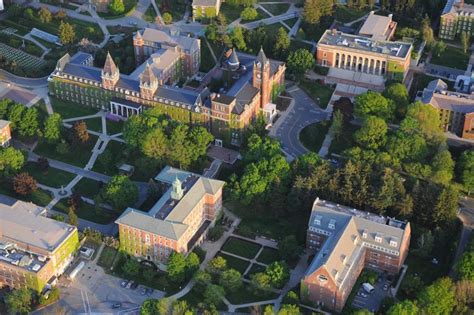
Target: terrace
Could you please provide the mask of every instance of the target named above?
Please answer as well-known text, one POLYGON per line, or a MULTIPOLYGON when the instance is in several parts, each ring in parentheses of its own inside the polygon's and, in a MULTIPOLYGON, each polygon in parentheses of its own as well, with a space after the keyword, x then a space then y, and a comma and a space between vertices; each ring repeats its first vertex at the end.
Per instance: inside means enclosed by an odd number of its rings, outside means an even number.
POLYGON ((17 244, 12 243, 5 240, 0 240, 0 262, 8 263, 32 272, 38 272, 45 266, 49 259, 43 256, 39 256, 31 252, 28 252, 19 248, 18 248, 17 244))

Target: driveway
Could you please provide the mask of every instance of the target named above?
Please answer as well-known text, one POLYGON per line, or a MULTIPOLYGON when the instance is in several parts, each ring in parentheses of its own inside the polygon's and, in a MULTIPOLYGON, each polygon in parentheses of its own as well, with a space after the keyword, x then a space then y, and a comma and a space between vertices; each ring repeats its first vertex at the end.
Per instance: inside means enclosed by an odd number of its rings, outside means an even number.
MULTIPOLYGON (((78 274, 73 282, 62 279, 59 285, 61 293, 61 299, 57 304, 74 314, 90 314, 94 313, 99 314, 121 314, 132 311, 137 310, 146 299, 151 298, 158 299, 164 297, 164 292, 154 290, 152 296, 140 295, 140 286, 134 290, 123 288, 120 285, 121 279, 112 276, 105 273, 101 267, 97 266, 95 262, 89 261, 78 274), (112 305, 119 302, 123 305, 119 308, 113 310, 112 305)), ((55 306, 51 306, 35 313, 38 314, 51 314, 51 309, 55 306)))
POLYGON ((283 149, 287 154, 293 158, 295 158, 308 152, 308 150, 299 142, 299 134, 303 128, 310 124, 328 119, 328 113, 323 110, 303 91, 297 87, 293 87, 287 90, 294 99, 294 105, 290 108, 287 109, 288 113, 279 118, 284 120, 275 126, 274 134, 280 141, 283 149))
POLYGON ((382 301, 385 297, 389 296, 389 289, 385 290, 383 288, 386 283, 390 287, 389 283, 382 274, 380 275, 377 283, 373 285, 375 289, 372 293, 368 294, 362 287, 362 284, 359 289, 357 294, 352 302, 352 306, 359 309, 367 309, 374 313, 378 310, 381 305, 382 301))

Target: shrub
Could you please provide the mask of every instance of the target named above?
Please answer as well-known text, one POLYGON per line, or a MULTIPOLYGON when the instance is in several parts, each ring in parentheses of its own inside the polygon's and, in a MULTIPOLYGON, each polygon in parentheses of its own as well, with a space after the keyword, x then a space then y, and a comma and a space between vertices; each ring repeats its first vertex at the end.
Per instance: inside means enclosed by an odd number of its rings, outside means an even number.
POLYGON ((214 242, 221 238, 224 232, 224 228, 222 226, 216 225, 218 226, 215 226, 209 230, 209 239, 214 242))

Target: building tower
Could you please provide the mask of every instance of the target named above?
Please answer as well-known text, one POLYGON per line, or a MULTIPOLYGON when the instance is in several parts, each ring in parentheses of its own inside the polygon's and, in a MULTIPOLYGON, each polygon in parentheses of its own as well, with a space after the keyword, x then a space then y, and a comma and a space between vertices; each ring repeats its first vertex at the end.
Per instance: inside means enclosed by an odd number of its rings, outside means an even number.
POLYGON ((179 200, 183 197, 184 193, 183 189, 182 188, 182 184, 180 180, 176 177, 175 180, 172 185, 171 198, 174 200, 179 200))
POLYGON ((133 44, 134 48, 136 65, 138 66, 144 62, 144 40, 139 30, 135 33, 135 34, 133 38, 133 44))
POLYGON ((120 74, 119 69, 115 64, 109 52, 108 52, 107 56, 101 75, 102 80, 102 84, 104 89, 113 90, 120 77, 120 74))
POLYGON ((140 75, 140 91, 141 97, 148 100, 152 100, 155 93, 158 87, 158 80, 152 70, 150 64, 147 64, 144 71, 140 75))
POLYGON ((252 82, 254 87, 260 90, 261 95, 261 99, 260 106, 261 108, 271 101, 271 93, 270 70, 270 63, 269 59, 265 55, 263 49, 261 48, 254 63, 253 68, 253 78, 252 82))

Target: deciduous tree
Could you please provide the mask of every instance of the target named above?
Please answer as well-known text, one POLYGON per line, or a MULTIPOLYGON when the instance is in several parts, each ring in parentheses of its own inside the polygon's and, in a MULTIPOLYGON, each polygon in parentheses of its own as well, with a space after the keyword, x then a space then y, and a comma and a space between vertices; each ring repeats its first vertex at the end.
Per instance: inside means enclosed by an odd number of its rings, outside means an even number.
POLYGON ((258 14, 257 10, 255 8, 251 7, 245 7, 241 12, 240 16, 242 20, 247 21, 255 20, 257 18, 258 14))
POLYGON ((128 259, 122 267, 122 271, 127 275, 130 277, 134 277, 134 276, 138 275, 140 268, 140 264, 135 259, 131 258, 129 259, 128 259))
POLYGON ((61 132, 63 127, 62 124, 62 119, 59 113, 53 113, 52 115, 48 116, 49 117, 45 120, 44 127, 43 137, 45 138, 48 143, 57 143, 61 138, 61 132))
POLYGON ((234 269, 229 269, 222 272, 220 279, 220 284, 227 290, 231 292, 234 292, 239 289, 242 285, 242 280, 241 278, 242 276, 240 272, 234 269))
POLYGON ((84 144, 88 142, 90 137, 87 129, 87 125, 83 120, 75 122, 72 128, 72 132, 71 139, 73 143, 77 145, 80 144, 84 144))
POLYGON ((71 206, 69 206, 68 209, 68 220, 69 224, 76 226, 78 226, 78 217, 76 213, 75 212, 75 207, 71 206))
POLYGON ((450 278, 441 278, 423 290, 421 292, 418 298, 420 309, 428 314, 443 314, 447 315, 451 313, 456 303, 455 299, 454 284, 450 278))
POLYGON ((66 22, 61 21, 59 28, 59 37, 61 42, 65 45, 71 44, 74 42, 76 35, 74 28, 74 26, 66 22))
POLYGON ((5 295, 5 302, 10 313, 13 314, 26 314, 30 312, 33 301, 33 294, 31 290, 27 288, 19 288, 21 289, 16 289, 9 293, 5 295))
POLYGON ((185 258, 183 254, 177 252, 173 252, 170 256, 169 259, 167 271, 170 278, 171 279, 179 283, 183 282, 185 278, 186 266, 186 262, 185 258))
POLYGON ((113 15, 119 15, 125 12, 125 6, 123 0, 112 0, 109 4, 108 8, 110 13, 113 15))
POLYGON ((388 128, 387 125, 383 119, 374 116, 370 116, 365 119, 361 128, 354 133, 354 138, 357 143, 364 148, 369 149, 377 149, 385 145, 387 138, 386 136, 388 128))
POLYGON ((287 63, 289 71, 293 73, 298 79, 301 79, 307 71, 313 67, 315 62, 313 54, 305 49, 297 49, 299 50, 293 51, 289 54, 287 63))
POLYGON ((20 195, 24 196, 28 195, 37 190, 37 182, 32 176, 25 172, 24 172, 15 176, 13 180, 13 188, 16 193, 20 195))
POLYGON ((138 187, 127 176, 123 175, 118 175, 113 177, 105 187, 104 196, 107 201, 115 207, 119 209, 123 209, 134 204, 138 199, 138 187))
POLYGON ((383 119, 387 121, 393 119, 394 108, 394 104, 377 92, 370 91, 359 95, 355 98, 355 114, 360 117, 366 117, 372 115, 383 119))
POLYGON ((25 110, 22 116, 22 118, 18 125, 18 130, 20 135, 26 137, 31 137, 35 135, 37 133, 39 126, 38 118, 37 109, 33 107, 32 107, 25 110))
POLYGON ((288 52, 288 50, 290 46, 290 39, 287 32, 286 32, 285 28, 281 27, 280 27, 276 35, 273 51, 273 53, 281 59, 284 59, 288 52))
POLYGON ((222 298, 225 294, 224 288, 218 285, 213 284, 209 284, 206 288, 203 295, 204 297, 204 302, 208 304, 211 304, 218 305, 222 298))
POLYGON ((38 13, 39 18, 41 22, 46 24, 51 22, 52 20, 52 15, 48 8, 46 7, 41 7, 38 13))
POLYGON ((0 172, 5 175, 9 175, 20 170, 23 166, 25 161, 25 157, 22 152, 12 147, 9 147, 5 149, 0 149, 0 172))

